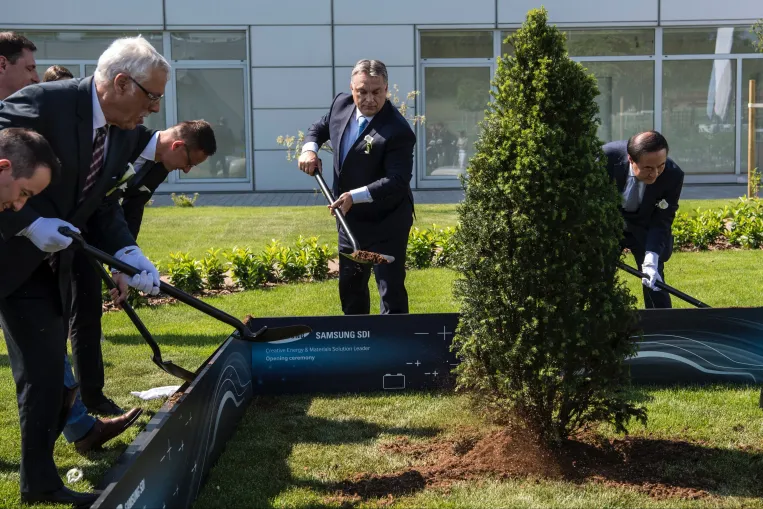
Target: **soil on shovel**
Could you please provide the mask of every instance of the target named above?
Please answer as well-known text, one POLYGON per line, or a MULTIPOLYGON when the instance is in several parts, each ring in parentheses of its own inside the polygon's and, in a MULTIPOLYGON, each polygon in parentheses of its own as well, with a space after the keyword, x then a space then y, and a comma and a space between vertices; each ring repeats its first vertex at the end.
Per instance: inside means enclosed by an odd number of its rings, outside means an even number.
POLYGON ((387 259, 383 256, 377 253, 359 250, 352 253, 352 257, 358 260, 364 261, 368 261, 374 264, 388 264, 387 259))
POLYGON ((386 453, 405 455, 413 466, 397 473, 386 475, 360 474, 331 486, 331 501, 350 505, 366 499, 386 499, 391 502, 395 497, 408 495, 430 487, 447 489, 453 482, 486 479, 538 479, 561 480, 578 484, 591 482, 638 491, 656 499, 676 498, 690 500, 713 496, 708 492, 720 483, 699 466, 713 461, 709 456, 718 452, 695 443, 634 437, 609 440, 593 434, 581 435, 557 450, 549 450, 539 445, 526 432, 503 429, 486 434, 471 430, 461 430, 454 436, 440 437, 424 442, 411 442, 407 437, 398 437, 392 442, 379 446, 386 453), (697 468, 686 468, 687 463, 697 468))

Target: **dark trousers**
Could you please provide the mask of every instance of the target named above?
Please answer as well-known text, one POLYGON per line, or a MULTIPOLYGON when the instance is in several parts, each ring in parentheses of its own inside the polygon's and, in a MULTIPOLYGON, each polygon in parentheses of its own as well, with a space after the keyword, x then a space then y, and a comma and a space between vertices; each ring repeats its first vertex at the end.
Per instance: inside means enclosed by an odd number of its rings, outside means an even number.
POLYGON ((102 306, 101 279, 82 251, 77 251, 74 256, 72 270, 72 302, 69 334, 71 339, 73 365, 80 388, 80 394, 85 404, 102 395, 104 384, 104 368, 101 345, 102 327, 101 329, 102 306))
MULTIPOLYGON (((646 309, 663 308, 672 308, 672 304, 670 294, 663 290, 655 291, 643 285, 643 291, 645 306, 646 309)), ((639 271, 642 271, 642 266, 646 253, 644 247, 635 242, 631 235, 627 234, 622 246, 629 248, 634 256, 639 271)), ((664 262, 661 256, 658 262, 658 272, 664 283, 666 283, 664 273, 664 262)))
POLYGON ((59 423, 62 407, 64 387, 64 364, 62 360, 66 351, 66 327, 57 278, 47 263, 43 262, 33 274, 12 294, 0 300, 0 319, 7 347, 12 373, 15 381, 20 423, 21 439, 20 487, 21 493, 39 493, 57 490, 63 486, 53 459, 54 444, 60 432, 59 423))
MULTIPOLYGON (((368 251, 394 256, 396 260, 390 264, 369 265, 357 263, 343 256, 339 256, 339 290, 342 309, 345 315, 364 314, 370 314, 370 297, 368 285, 372 268, 375 276, 380 297, 380 314, 405 314, 409 312, 407 291, 405 287, 405 260, 410 226, 406 230, 401 232, 392 239, 382 242, 365 245, 360 249, 368 251)), ((339 231, 339 248, 341 252, 351 253, 352 249, 343 231, 339 231)))

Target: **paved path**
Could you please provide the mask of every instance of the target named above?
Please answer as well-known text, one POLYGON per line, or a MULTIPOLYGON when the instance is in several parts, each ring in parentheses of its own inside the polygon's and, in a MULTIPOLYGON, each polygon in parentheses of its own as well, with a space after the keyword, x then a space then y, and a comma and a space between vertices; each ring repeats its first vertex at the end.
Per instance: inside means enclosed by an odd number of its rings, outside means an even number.
MULTIPOLYGON (((285 193, 200 193, 196 202, 196 206, 321 206, 327 204, 321 193, 317 192, 285 193)), ((682 194, 682 199, 715 199, 736 198, 746 193, 746 185, 715 185, 685 185, 682 194)), ((460 202, 463 198, 463 190, 413 190, 415 203, 424 204, 451 204, 460 202)), ((169 194, 155 194, 153 206, 164 206, 173 205, 169 194)))

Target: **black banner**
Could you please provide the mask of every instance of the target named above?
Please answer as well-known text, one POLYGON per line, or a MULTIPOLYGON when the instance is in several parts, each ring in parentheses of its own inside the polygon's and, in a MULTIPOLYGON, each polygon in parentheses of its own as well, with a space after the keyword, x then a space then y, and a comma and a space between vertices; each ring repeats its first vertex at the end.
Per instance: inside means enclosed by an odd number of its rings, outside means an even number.
MULTIPOLYGON (((252 348, 252 366, 256 393, 354 392, 415 390, 452 386, 451 369, 459 362, 450 350, 459 315, 452 313, 372 316, 308 317, 298 319, 313 328, 313 332, 304 336, 265 344, 254 344, 252 348)), ((643 336, 639 339, 639 354, 629 361, 633 383, 763 382, 763 308, 641 310, 640 314, 643 336)), ((294 323, 294 318, 267 318, 255 320, 253 327, 287 325, 294 323)))
POLYGON ((186 384, 179 389, 184 395, 172 406, 166 403, 121 457, 104 480, 105 491, 92 507, 125 509, 152 508, 188 508, 196 498, 208 472, 219 456, 252 398, 251 352, 249 343, 229 338, 207 362, 198 376, 190 385, 186 384))

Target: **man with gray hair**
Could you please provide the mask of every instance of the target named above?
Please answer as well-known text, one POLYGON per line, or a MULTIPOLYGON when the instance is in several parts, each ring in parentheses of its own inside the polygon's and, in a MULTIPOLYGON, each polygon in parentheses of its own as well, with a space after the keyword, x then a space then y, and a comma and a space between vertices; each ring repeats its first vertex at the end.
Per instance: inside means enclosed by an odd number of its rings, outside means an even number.
MULTIPOLYGON (((0 213, 0 266, 5 267, 0 280, 0 318, 16 386, 21 428, 20 490, 23 503, 53 502, 87 507, 96 500, 97 494, 78 493, 66 488, 58 474, 53 455, 54 444, 63 427, 68 410, 64 406, 65 387, 62 358, 65 353, 70 297, 70 275, 73 252, 67 249, 72 240, 58 231, 63 226, 86 234, 95 246, 142 271, 127 283, 143 292, 158 293, 159 275, 153 264, 142 254, 128 228, 120 204, 104 197, 125 170, 129 159, 136 149, 147 146, 151 133, 142 126, 136 128, 148 114, 159 111, 159 104, 169 77, 169 63, 142 37, 117 39, 100 57, 94 77, 30 85, 9 96, 0 107, 0 128, 21 127, 34 129, 46 138, 61 162, 61 178, 32 199, 20 212, 0 213)), ((146 153, 144 157, 152 160, 155 155, 146 153)))
MULTIPOLYGON (((413 198, 410 187, 413 168, 413 153, 416 137, 409 123, 388 99, 388 78, 386 66, 379 60, 360 60, 353 69, 350 82, 351 94, 341 93, 335 97, 328 113, 309 128, 298 163, 300 170, 312 175, 323 168, 317 152, 326 141, 331 140, 334 156, 333 192, 337 200, 328 207, 334 215, 334 209, 340 209, 359 244, 359 249, 394 256, 395 262, 373 266, 380 297, 381 314, 408 313, 408 298, 405 286, 405 264, 408 237, 413 220, 413 198)), ((339 256, 339 291, 344 314, 370 314, 370 298, 368 287, 370 267, 339 256)), ((344 230, 338 224, 340 252, 354 251, 344 230)))

